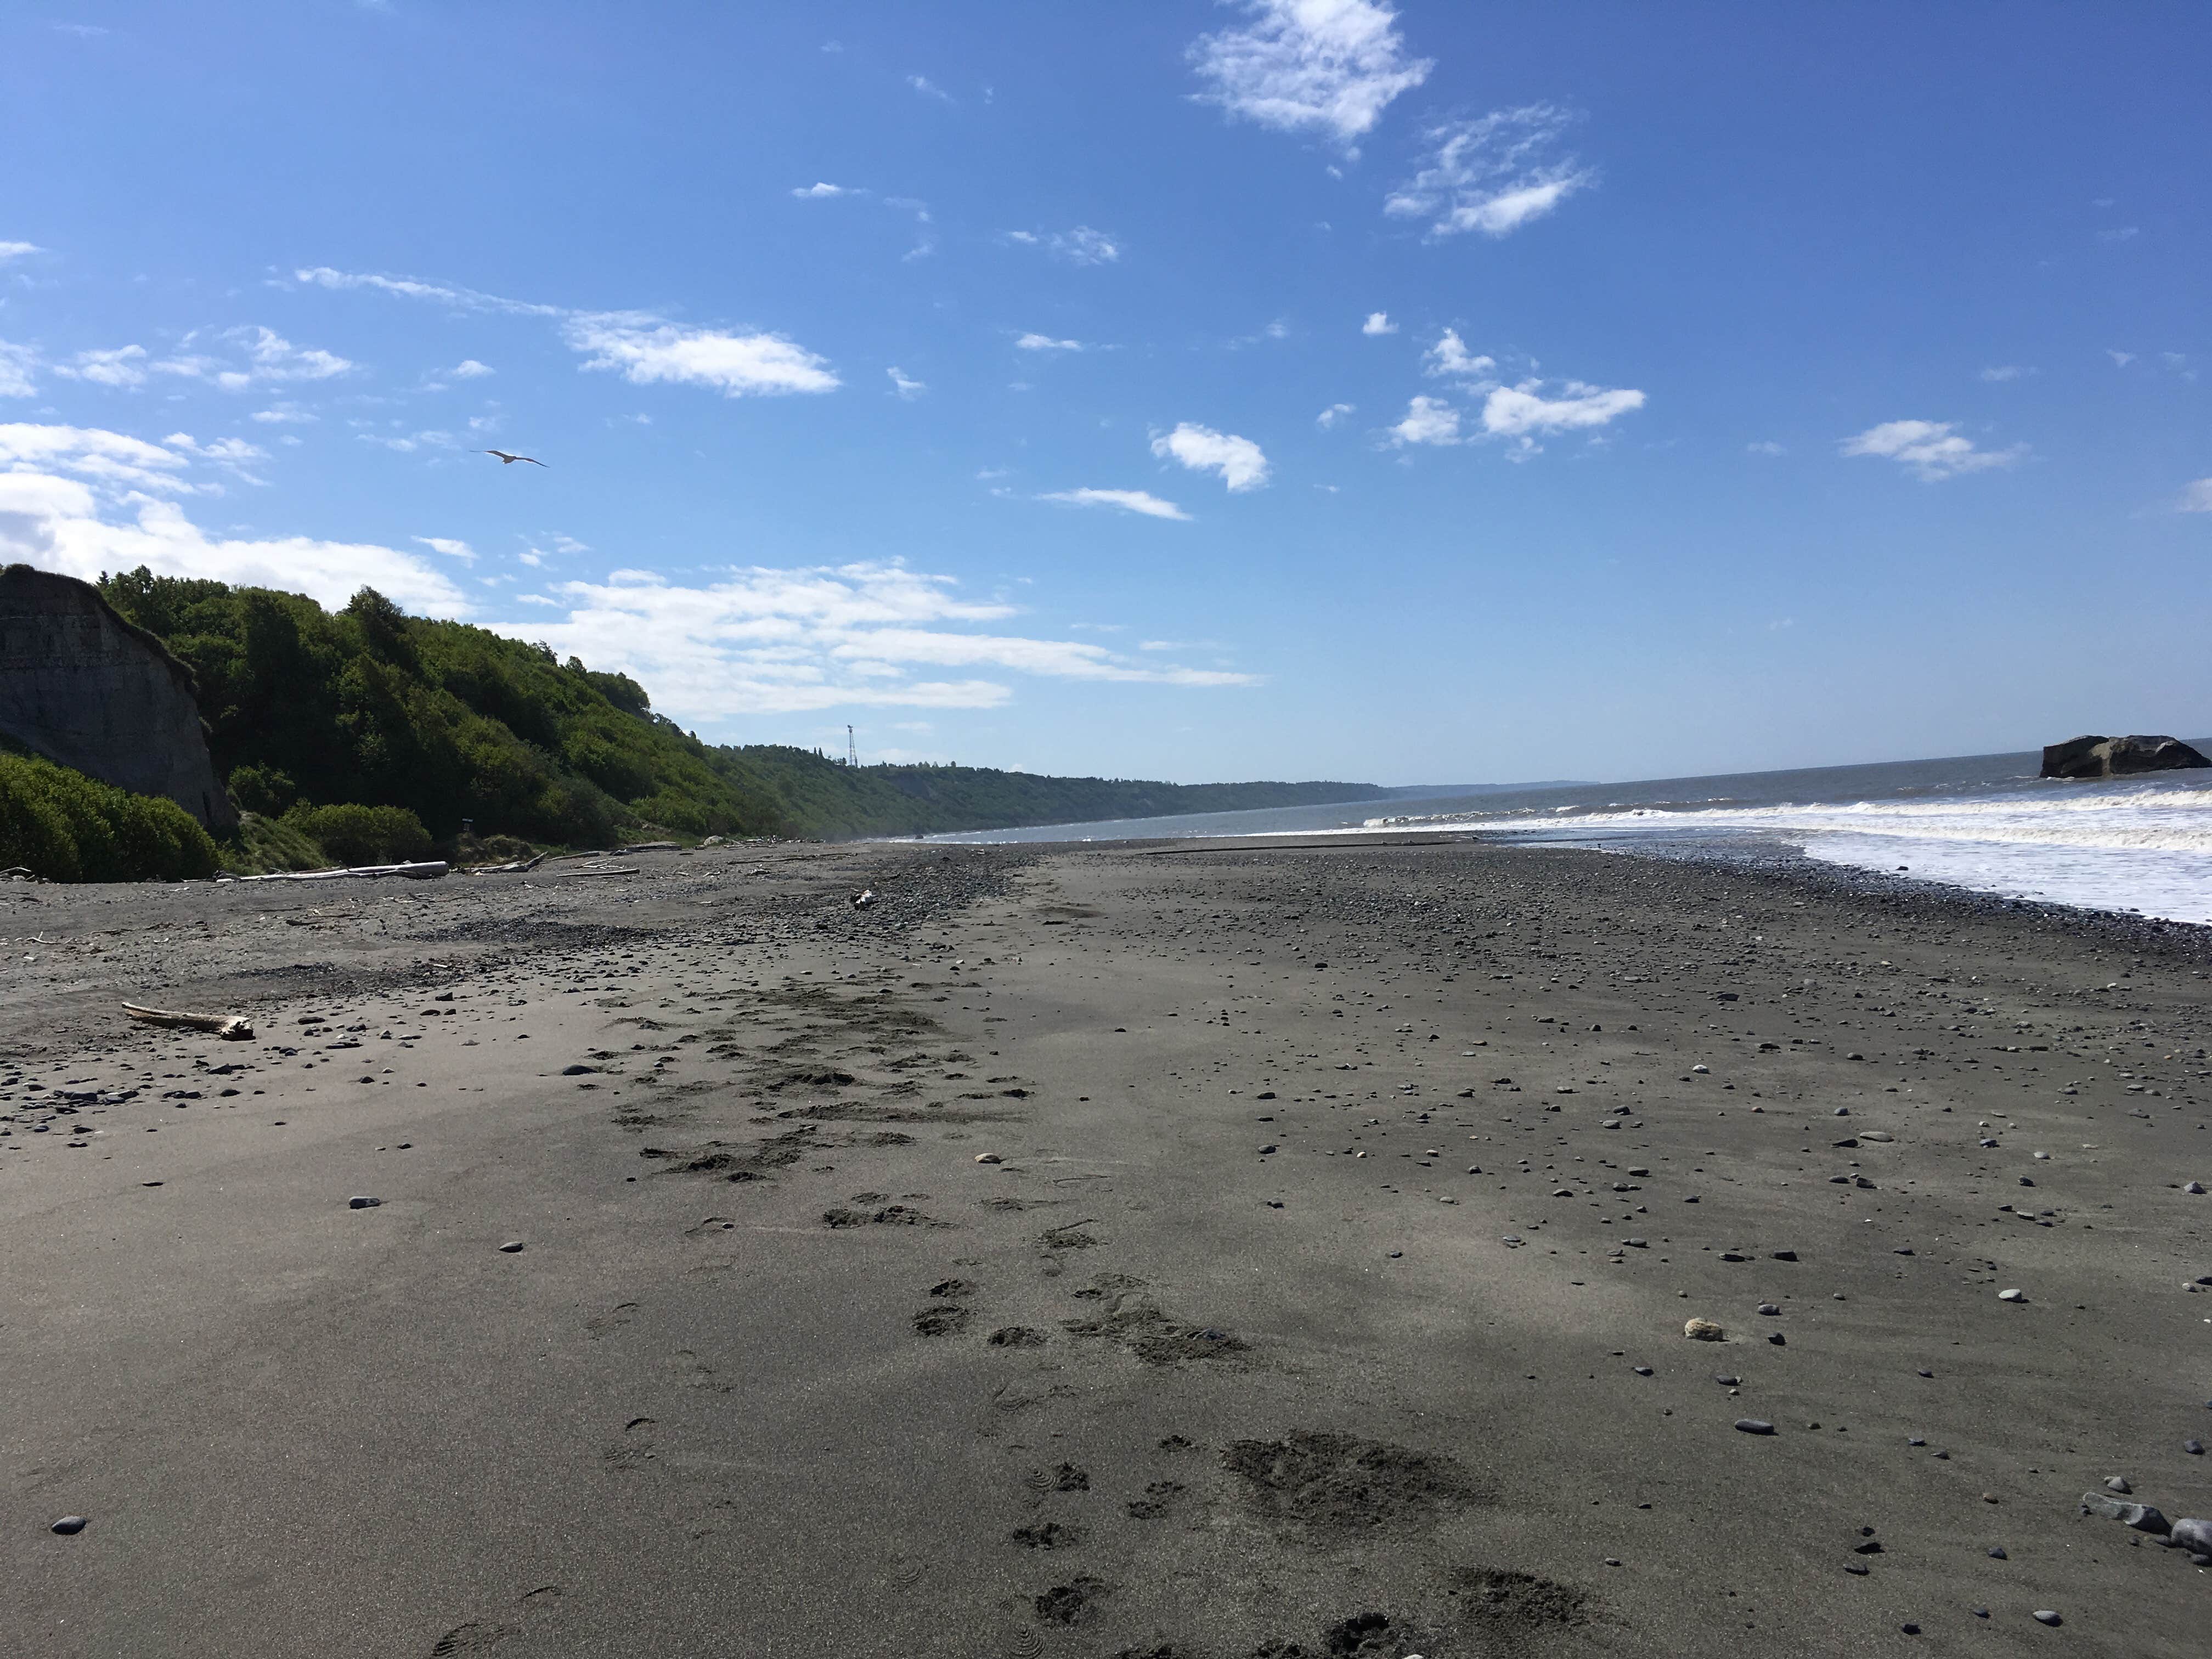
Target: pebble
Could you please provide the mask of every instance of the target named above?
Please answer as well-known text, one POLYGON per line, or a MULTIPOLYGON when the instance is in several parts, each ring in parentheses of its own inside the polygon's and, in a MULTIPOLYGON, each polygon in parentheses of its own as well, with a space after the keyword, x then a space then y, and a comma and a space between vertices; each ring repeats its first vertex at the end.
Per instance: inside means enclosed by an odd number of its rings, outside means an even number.
POLYGON ((2131 1484, 2124 1476, 2114 1475, 2106 1479, 2104 1483, 2107 1490, 2116 1492, 2124 1494, 2131 1492, 2131 1484))
POLYGON ((580 1063, 565 1066, 561 1074, 564 1076, 575 1076, 594 1074, 599 1068, 592 1066, 580 1063))
POLYGON ((62 1535, 73 1535, 82 1531, 88 1523, 86 1516, 70 1515, 58 1518, 51 1524, 51 1532, 62 1535))
POLYGON ((2184 1548, 2197 1555, 2212 1555, 2212 1522, 2193 1517, 2172 1522, 2169 1534, 2170 1540, 2176 1547, 2184 1548))
POLYGON ((2001 1546, 1990 1547, 1986 1553, 1990 1559, 2000 1560, 2008 1559, 2008 1552, 2001 1546))
POLYGON ((1775 1426, 1771 1422, 1759 1419, 1745 1418, 1737 1419, 1733 1426, 1740 1431, 1758 1436, 1772 1436, 1776 1431, 1775 1426))
POLYGON ((2202 1182, 2192 1180, 2185 1184, 2182 1188, 2185 1193, 2194 1195, 2202 1195, 2207 1191, 2202 1182))
POLYGON ((383 1201, 380 1199, 373 1196, 362 1195, 354 1195, 348 1199, 348 1208, 356 1210, 380 1206, 383 1201))
POLYGON ((1693 1317, 1686 1322, 1683 1334, 1687 1340, 1707 1341, 1719 1341, 1724 1340, 1724 1328, 1715 1322, 1701 1318, 1693 1317))
POLYGON ((1002 1163, 1002 1157, 998 1154, 987 1152, 975 1155, 974 1163, 982 1165, 994 1165, 1002 1163))
POLYGON ((1998 1300, 2008 1303, 2023 1303, 2026 1299, 2024 1291, 2017 1288, 2009 1288, 1998 1292, 1998 1300))
POLYGON ((2037 1621, 2049 1626, 2058 1626, 2063 1622, 2061 1614, 2055 1610, 2043 1609, 2034 1611, 2032 1615, 2037 1621))
POLYGON ((2192 1455, 2203 1455, 2204 1449, 2201 1442, 2192 1438, 2184 1441, 2182 1449, 2187 1454, 2192 1455))
POLYGON ((1778 1305, 1769 1303, 1762 1303, 1757 1306, 1757 1311, 1759 1315, 1770 1316, 1778 1316, 1781 1311, 1778 1305))
POLYGON ((520 1253, 526 1248, 524 1241, 507 1241, 500 1244, 497 1248, 501 1253, 520 1253))
POLYGON ((1645 1365, 1638 1365, 1632 1368, 1635 1374, 1644 1376, 1650 1376, 1654 1375, 1654 1368, 1645 1365))

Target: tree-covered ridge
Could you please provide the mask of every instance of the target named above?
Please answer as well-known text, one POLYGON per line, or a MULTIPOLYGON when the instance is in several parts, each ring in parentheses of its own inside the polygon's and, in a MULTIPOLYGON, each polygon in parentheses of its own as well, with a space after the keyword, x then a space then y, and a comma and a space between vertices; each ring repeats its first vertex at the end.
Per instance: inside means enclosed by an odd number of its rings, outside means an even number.
POLYGON ((216 765, 241 810, 273 817, 302 809, 350 805, 407 808, 441 843, 472 819, 477 832, 571 846, 600 846, 640 830, 840 836, 994 828, 1369 799, 1380 792, 1358 783, 1176 785, 1133 781, 1061 778, 956 766, 844 766, 811 751, 782 745, 708 746, 657 713, 636 681, 468 624, 409 616, 371 588, 333 614, 302 595, 154 574, 145 568, 101 579, 100 592, 125 618, 161 640, 194 673, 216 765))

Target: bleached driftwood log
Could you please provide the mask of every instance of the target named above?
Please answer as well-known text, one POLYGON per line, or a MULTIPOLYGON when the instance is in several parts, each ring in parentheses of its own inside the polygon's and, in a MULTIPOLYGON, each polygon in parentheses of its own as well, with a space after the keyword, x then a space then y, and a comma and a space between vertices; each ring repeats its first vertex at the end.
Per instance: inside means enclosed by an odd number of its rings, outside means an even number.
POLYGON ((135 1019, 155 1025, 204 1030, 229 1040, 252 1040, 255 1035, 252 1025, 246 1018, 152 1008, 125 1003, 122 1006, 128 1015, 135 1019))

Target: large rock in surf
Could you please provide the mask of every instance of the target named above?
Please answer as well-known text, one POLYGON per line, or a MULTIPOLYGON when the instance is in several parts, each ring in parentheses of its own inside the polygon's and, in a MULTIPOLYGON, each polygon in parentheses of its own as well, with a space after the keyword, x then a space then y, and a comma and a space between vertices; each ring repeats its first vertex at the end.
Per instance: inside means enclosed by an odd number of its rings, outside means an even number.
POLYGON ((2194 748, 2171 737, 2136 735, 2112 738, 2089 734, 2044 748, 2041 776, 2047 779, 2102 779, 2165 770, 2212 767, 2212 760, 2194 748))
POLYGON ((136 793, 169 797, 212 831, 229 830, 238 823, 236 812, 214 772, 191 672, 156 638, 125 621, 85 581, 13 563, 0 570, 0 736, 44 758, 136 793))

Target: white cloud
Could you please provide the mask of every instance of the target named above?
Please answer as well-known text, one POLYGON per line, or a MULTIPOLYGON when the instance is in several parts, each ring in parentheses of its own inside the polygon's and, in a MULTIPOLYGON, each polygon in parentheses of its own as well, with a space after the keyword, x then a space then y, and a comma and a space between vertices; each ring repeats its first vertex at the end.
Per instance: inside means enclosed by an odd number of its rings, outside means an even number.
POLYGON ((826 182, 817 182, 811 186, 793 188, 790 193, 795 198, 805 199, 830 199, 854 193, 851 190, 826 182))
POLYGON ((248 418, 257 422, 265 424, 306 424, 318 422, 319 416, 301 410, 295 404, 281 402, 270 408, 252 414, 248 418))
POLYGON ((2113 243, 2129 241, 2140 234, 2140 227, 2129 226, 2100 230, 2097 234, 2099 240, 2113 243))
POLYGON ((1394 445, 1401 447, 1410 444, 1449 445, 1461 442, 1460 410, 1441 399, 1417 395, 1411 401, 1404 420, 1388 429, 1394 445))
MULTIPOLYGON (((216 338, 242 351, 242 362, 188 349, 198 338, 198 333, 185 336, 179 356, 151 361, 147 366, 150 372, 200 380, 229 392, 242 392, 264 385, 326 380, 347 374, 357 365, 323 349, 299 347, 265 326, 250 325, 225 331, 216 338)), ((109 351, 82 354, 75 374, 111 385, 137 386, 145 378, 135 367, 146 355, 135 344, 109 351), (87 359, 102 360, 86 367, 87 359)))
POLYGON ((445 284, 316 267, 298 269, 294 276, 304 284, 339 290, 363 289, 471 311, 538 316, 559 320, 564 343, 586 358, 583 368, 614 371, 636 385, 672 381, 705 386, 729 396, 829 392, 842 384, 824 360, 781 336, 770 332, 740 334, 679 325, 650 313, 580 311, 508 299, 445 284))
POLYGON ((1787 453, 1784 446, 1774 441, 1759 441, 1747 444, 1747 453, 1756 455, 1771 457, 1779 456, 1787 453))
POLYGON ((167 448, 112 432, 72 428, 0 427, 0 562, 19 560, 85 579, 144 564, 161 574, 204 578, 308 593, 326 605, 342 605, 362 585, 373 585, 409 609, 451 617, 467 609, 458 588, 416 556, 371 544, 343 544, 302 537, 252 539, 211 537, 187 520, 178 503, 152 497, 148 489, 190 490, 193 486, 179 476, 188 463, 167 448))
POLYGON ((2136 359, 2136 353, 2116 349, 2108 349, 2107 354, 2116 367, 2124 368, 2136 359))
POLYGON ((1954 422, 1901 420, 1881 423, 1842 441, 1841 453, 1846 456, 1867 456, 1893 459, 1925 482, 1935 482, 1966 473, 2011 466, 2026 453, 2024 445, 1997 452, 1979 450, 1972 441, 1954 432, 1954 422))
POLYGON ((918 93, 949 103, 955 101, 951 95, 923 76, 913 75, 907 77, 908 84, 918 93))
POLYGON ((1188 51, 1195 71, 1212 89, 1196 95, 1236 115, 1279 131, 1318 131, 1347 144, 1371 130, 1393 99, 1423 82, 1434 64, 1407 57, 1393 8, 1381 0, 1241 0, 1250 20, 1244 27, 1201 37, 1188 51))
POLYGON ((0 397, 30 397, 36 392, 34 373, 38 361, 35 353, 27 346, 0 339, 0 397))
POLYGON ((1004 234, 1004 240, 1015 245, 1040 247, 1054 257, 1078 265, 1094 265, 1119 261, 1122 251, 1110 235, 1082 224, 1063 232, 1009 231, 1004 234))
POLYGON ((1218 471, 1231 493, 1237 493, 1261 487, 1268 481, 1269 465, 1259 445, 1248 439, 1216 431, 1192 422, 1181 422, 1170 433, 1153 438, 1151 447, 1155 457, 1171 458, 1189 470, 1218 471))
POLYGON ((1206 687, 1253 684, 1253 677, 1132 662, 1100 645, 975 631, 1015 614, 1012 605, 962 600, 951 578, 909 571, 898 564, 864 563, 833 568, 733 570, 723 580, 697 586, 672 585, 646 571, 619 571, 600 583, 567 583, 550 589, 569 610, 566 622, 518 623, 501 631, 545 642, 599 666, 629 672, 651 688, 655 707, 688 721, 720 722, 732 711, 790 713, 838 707, 995 708, 1012 700, 1012 687, 972 672, 997 670, 1052 679, 1206 687), (931 670, 969 671, 968 674, 926 677, 931 670))
POLYGON ((1108 507, 1155 518, 1187 521, 1189 516, 1175 504, 1140 490, 1084 488, 1039 495, 1038 500, 1085 507, 1108 507))
POLYGON ((927 384, 907 376, 896 366, 887 368, 886 373, 892 381, 896 394, 902 399, 910 399, 927 391, 927 384))
POLYGON ((1331 428, 1345 417, 1354 412, 1355 406, 1347 403, 1336 403, 1327 408, 1316 416, 1316 426, 1325 430, 1331 428))
POLYGON ((1482 382, 1490 381, 1497 368, 1496 361, 1488 356, 1470 354, 1455 330, 1448 329, 1425 356, 1425 373, 1430 375, 1463 379, 1482 382))
POLYGON ((1426 166, 1385 200, 1385 211, 1393 216, 1429 217, 1432 238, 1475 230, 1500 238, 1553 210, 1567 196, 1594 183, 1595 175, 1570 155, 1553 160, 1547 156, 1573 117, 1555 106, 1539 104, 1437 125, 1425 135, 1431 148, 1426 166))
POLYGON ((161 446, 113 431, 68 426, 17 423, 0 425, 0 464, 12 473, 61 471, 116 491, 171 492, 192 489, 184 478, 186 459, 161 446))
POLYGON ((1647 399, 1644 392, 1628 389, 1603 389, 1577 381, 1565 382, 1560 397, 1547 398, 1541 393, 1542 381, 1531 380, 1512 387, 1496 387, 1487 394, 1481 415, 1484 429, 1488 435, 1521 439, 1523 453, 1534 452, 1534 434, 1601 427, 1621 415, 1642 407, 1647 399))
POLYGON ((2193 481, 2185 486, 2177 504, 2177 510, 2188 513, 2212 513, 2212 476, 2193 481))
POLYGON ((737 335, 667 323, 644 313, 575 314, 564 325, 564 337, 572 348, 586 355, 584 368, 613 370, 636 385, 670 381, 708 386, 729 397, 829 392, 842 384, 823 359, 778 334, 737 335))
POLYGON ((249 470, 249 463, 268 459, 268 452, 241 438, 222 438, 204 445, 197 441, 188 434, 179 432, 170 434, 161 441, 163 447, 202 459, 211 461, 247 482, 264 486, 269 482, 249 470))
POLYGON ((1987 366, 1980 370, 1978 378, 1985 383, 2000 383, 2014 381, 2037 375, 2040 371, 2033 367, 2017 365, 1987 366))
POLYGON ((39 246, 26 241, 0 240, 0 264, 6 264, 15 259, 43 251, 39 246))
POLYGON ((453 378, 461 380, 477 379, 493 375, 497 372, 489 366, 472 358, 464 360, 448 372, 453 378))
POLYGON ((1377 311, 1370 313, 1362 325, 1361 331, 1364 335, 1372 337, 1392 335, 1398 331, 1398 327, 1389 320, 1386 312, 1377 311))
POLYGON ((457 539, 432 537, 416 536, 411 538, 442 556, 473 563, 478 556, 467 542, 457 539))
POLYGON ((1018 349, 1029 351, 1081 352, 1088 349, 1083 343, 1073 339, 1057 339, 1035 332, 1023 333, 1015 342, 1018 349))
POLYGON ((149 356, 144 348, 134 343, 111 349, 88 349, 79 353, 70 364, 55 364, 56 372, 67 377, 118 389, 134 388, 143 385, 149 377, 145 365, 149 356))

